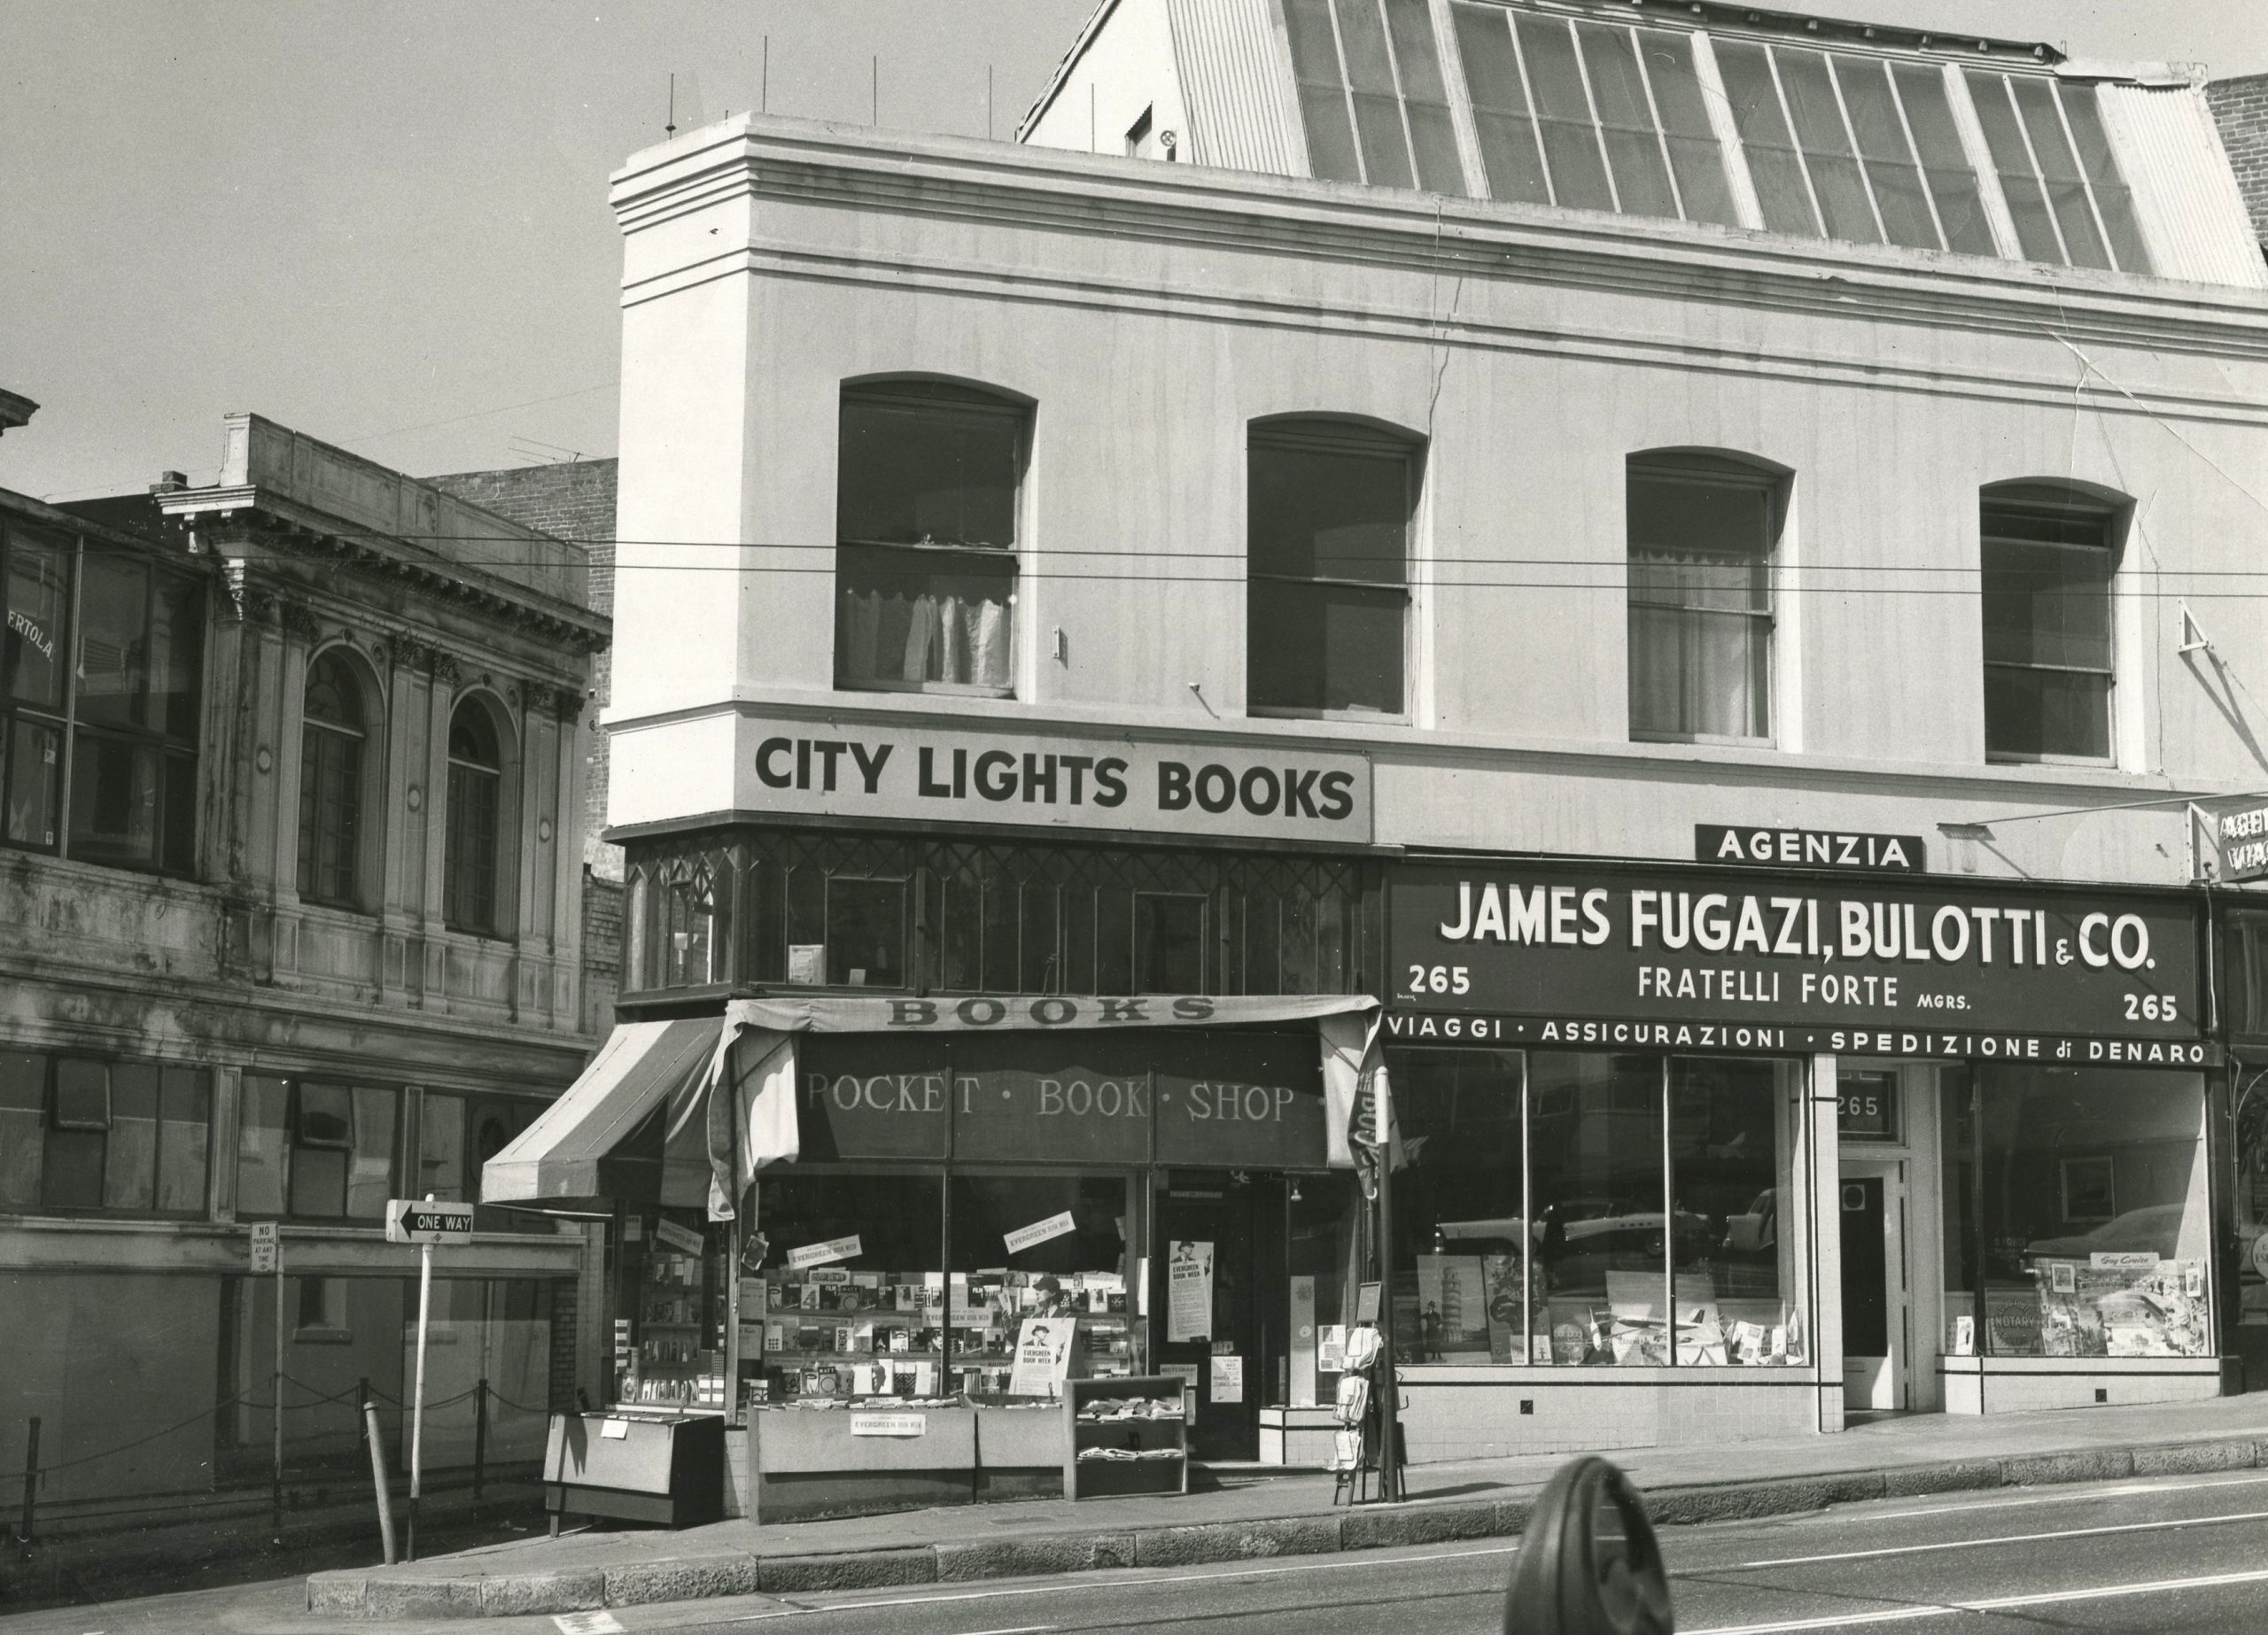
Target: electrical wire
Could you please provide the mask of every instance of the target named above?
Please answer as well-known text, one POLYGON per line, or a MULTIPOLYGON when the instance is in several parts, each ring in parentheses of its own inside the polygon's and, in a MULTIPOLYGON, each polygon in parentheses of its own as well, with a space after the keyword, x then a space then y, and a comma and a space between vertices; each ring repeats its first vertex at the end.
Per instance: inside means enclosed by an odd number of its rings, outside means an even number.
MULTIPOLYGON (((1556 559, 1506 559, 1495 562, 1596 569, 1601 577, 1591 578, 1475 578, 1433 577, 1372 581, 1348 577, 1262 576, 1263 581, 1386 592, 1429 591, 1588 592, 1627 596, 1633 589, 1625 563, 1556 559)), ((1976 598, 2003 591, 1977 585, 1812 584, 1798 582, 1798 576, 1839 573, 1956 573, 1983 577, 1983 569, 1852 565, 1778 570, 1781 580, 1769 588, 1770 600, 1798 595, 1844 597, 1976 598)), ((2005 592, 2033 604, 2067 600, 2086 602, 2176 601, 2202 605, 2268 601, 2268 585, 2259 589, 2140 589, 2100 585, 2069 587, 2008 587, 2005 592)), ((1155 585, 1239 586, 1254 582, 1246 573, 1059 571, 1019 566, 1014 579, 1076 584, 1134 584, 1155 585)), ((750 565, 731 562, 656 563, 617 561, 611 567, 616 576, 643 572, 672 574, 718 573, 835 577, 840 570, 833 560, 808 565, 750 565)), ((1719 607, 1641 595, 1638 603, 1668 609, 1744 615, 1767 615, 1769 606, 1719 607)), ((2152 580, 2204 578, 2268 579, 2268 570, 2202 570, 2153 573, 2152 580)), ((834 546, 684 543, 669 548, 776 549, 833 553, 834 546)), ((440 567, 525 567, 521 560, 450 559, 440 567)), ((305 561, 288 553, 233 558, 253 564, 305 561)), ((1077 552, 1054 552, 1046 558, 1078 555, 1077 552)), ((342 564, 314 564, 337 570, 342 564)), ((105 544, 97 548, 128 550, 105 544)))
MULTIPOLYGON (((588 550, 634 546, 651 549, 825 553, 831 555, 843 546, 920 552, 934 559, 956 551, 975 561, 1013 559, 1015 554, 1007 546, 925 545, 919 542, 856 540, 815 542, 626 538, 593 535, 419 534, 404 532, 359 536, 367 541, 452 544, 481 543, 536 545, 559 542, 588 550)), ((1989 570, 1980 563, 1783 562, 1761 562, 1773 574, 1984 575, 1989 570)), ((1247 562, 1248 549, 1046 546, 1034 552, 1044 559, 1136 558, 1144 560, 1247 562)), ((1446 560, 1435 556, 1437 565, 1625 569, 1629 559, 1543 555, 1472 555, 1446 560)), ((2268 578, 2268 569, 2155 569, 2145 570, 2153 577, 2268 578)), ((226 552, 229 559, 254 564, 308 562, 303 553, 255 550, 226 552)), ((1407 563, 1408 554, 1345 552, 1331 554, 1333 564, 1407 563)), ((441 558, 439 566, 532 566, 524 557, 441 558)), ((142 553, 147 546, 90 539, 84 542, 90 550, 142 553)), ((343 534, 335 537, 352 544, 357 539, 343 534)))

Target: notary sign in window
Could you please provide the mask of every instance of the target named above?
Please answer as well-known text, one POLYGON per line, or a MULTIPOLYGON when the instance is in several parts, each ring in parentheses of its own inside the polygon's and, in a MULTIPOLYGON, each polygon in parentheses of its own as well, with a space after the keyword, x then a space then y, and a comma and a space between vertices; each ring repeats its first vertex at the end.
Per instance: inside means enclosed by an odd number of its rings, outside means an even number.
POLYGON ((1534 864, 1496 868, 1413 865, 1389 870, 1389 947, 1396 1037, 1493 1042, 1995 1057, 2039 1061, 2201 1065, 2207 1060, 2199 1002, 2198 926, 2191 906, 2170 895, 2087 889, 1998 888, 1972 880, 1852 879, 1534 864))

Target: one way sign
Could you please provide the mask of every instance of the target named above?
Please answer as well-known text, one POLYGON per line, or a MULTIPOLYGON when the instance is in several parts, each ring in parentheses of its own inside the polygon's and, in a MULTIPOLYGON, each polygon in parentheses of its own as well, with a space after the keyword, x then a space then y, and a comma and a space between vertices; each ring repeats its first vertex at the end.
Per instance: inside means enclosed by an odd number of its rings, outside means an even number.
POLYGON ((465 1203, 390 1199, 385 1214, 385 1236, 392 1243, 462 1245, 470 1243, 474 1221, 474 1206, 465 1203))

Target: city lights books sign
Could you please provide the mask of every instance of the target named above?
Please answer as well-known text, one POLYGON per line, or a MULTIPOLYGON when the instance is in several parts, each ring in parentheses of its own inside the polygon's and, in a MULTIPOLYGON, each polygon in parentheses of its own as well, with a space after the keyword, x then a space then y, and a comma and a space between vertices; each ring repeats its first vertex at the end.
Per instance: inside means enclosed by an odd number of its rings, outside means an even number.
POLYGON ((2175 898, 2087 887, 2050 888, 1881 875, 1848 882, 1759 873, 1538 863, 1499 866, 1406 865, 1389 870, 1390 1036, 1406 1042, 1459 1042, 1595 1050, 1649 1049, 1992 1058, 2070 1064, 2197 1066, 2215 1059, 2202 1035, 2197 926, 2192 905, 2175 898))
POLYGON ((617 779, 631 805, 615 815, 625 825, 729 802, 739 811, 1099 831, 1133 830, 1191 836, 1365 844, 1372 839, 1371 768, 1367 758, 1306 748, 998 730, 971 722, 936 727, 855 718, 781 718, 742 714, 729 720, 672 723, 625 732, 616 740, 617 779), (686 767, 732 768, 731 790, 687 788, 686 767), (729 732, 729 754, 716 740, 729 732))

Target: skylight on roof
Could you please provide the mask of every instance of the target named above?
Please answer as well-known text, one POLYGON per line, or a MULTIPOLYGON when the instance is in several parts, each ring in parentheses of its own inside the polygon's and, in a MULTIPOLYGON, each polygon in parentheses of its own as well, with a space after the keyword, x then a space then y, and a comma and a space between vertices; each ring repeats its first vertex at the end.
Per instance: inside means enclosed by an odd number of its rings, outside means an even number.
POLYGON ((1485 0, 1451 0, 1452 39, 1437 40, 1427 0, 1282 0, 1312 174, 1324 179, 1770 230, 1800 236, 2141 272, 2152 270, 2091 86, 2060 82, 2046 72, 1956 65, 1910 50, 1821 49, 1730 30, 1651 26, 1485 0))

